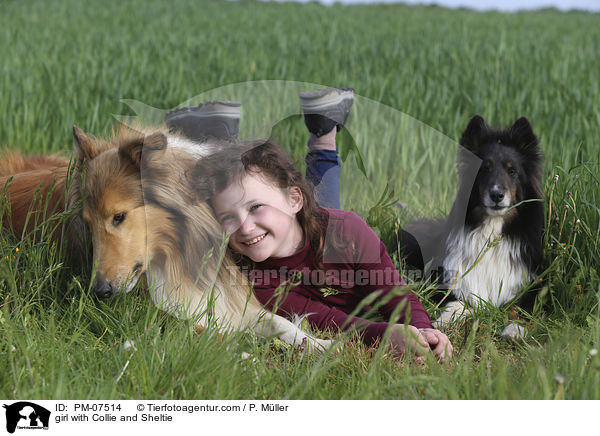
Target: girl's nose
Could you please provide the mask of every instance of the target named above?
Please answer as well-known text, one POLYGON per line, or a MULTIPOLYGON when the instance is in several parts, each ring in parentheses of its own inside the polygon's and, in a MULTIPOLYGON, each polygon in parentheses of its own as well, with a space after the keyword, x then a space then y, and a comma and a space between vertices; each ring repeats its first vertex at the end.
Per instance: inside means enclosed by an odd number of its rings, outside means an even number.
POLYGON ((241 234, 252 234, 256 226, 255 225, 254 221, 249 214, 246 217, 241 224, 238 230, 241 234))

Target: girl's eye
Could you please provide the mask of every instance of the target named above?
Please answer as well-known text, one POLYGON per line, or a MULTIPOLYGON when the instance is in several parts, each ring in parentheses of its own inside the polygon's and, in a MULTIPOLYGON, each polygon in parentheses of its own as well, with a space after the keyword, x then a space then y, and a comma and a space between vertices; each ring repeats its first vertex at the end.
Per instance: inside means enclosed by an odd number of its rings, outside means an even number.
POLYGON ((114 215, 113 220, 113 225, 116 226, 120 225, 124 220, 126 216, 126 214, 125 212, 121 212, 114 215))
POLYGON ((250 212, 256 211, 256 210, 262 206, 261 204, 255 204, 250 207, 250 212))

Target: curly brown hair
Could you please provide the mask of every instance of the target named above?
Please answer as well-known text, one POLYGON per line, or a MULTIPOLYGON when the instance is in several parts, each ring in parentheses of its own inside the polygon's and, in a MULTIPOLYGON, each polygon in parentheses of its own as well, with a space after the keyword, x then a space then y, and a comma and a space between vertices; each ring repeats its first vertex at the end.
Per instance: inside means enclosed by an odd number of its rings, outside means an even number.
MULTIPOLYGON (((308 237, 310 246, 315 253, 318 265, 320 265, 324 249, 324 243, 327 224, 327 215, 318 209, 314 193, 314 187, 301 173, 281 147, 270 141, 259 141, 245 144, 224 144, 220 150, 206 158, 201 159, 196 166, 192 175, 192 179, 200 200, 205 201, 212 206, 211 198, 224 190, 233 183, 240 183, 246 174, 258 174, 271 182, 282 190, 292 187, 298 187, 302 193, 303 201, 303 206, 296 216, 305 236, 308 237)), ((234 257, 239 265, 253 265, 250 260, 234 252, 234 257)))

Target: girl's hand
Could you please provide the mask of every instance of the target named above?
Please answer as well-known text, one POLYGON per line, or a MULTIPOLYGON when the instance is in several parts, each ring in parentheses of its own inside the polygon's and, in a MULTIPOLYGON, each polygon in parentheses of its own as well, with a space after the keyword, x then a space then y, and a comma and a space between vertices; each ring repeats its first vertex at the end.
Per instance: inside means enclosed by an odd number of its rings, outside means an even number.
POLYGON ((392 352, 398 357, 403 356, 408 353, 413 354, 418 358, 424 356, 430 351, 429 344, 425 338, 416 327, 408 325, 395 324, 392 329, 390 336, 390 347, 392 352))
POLYGON ((445 334, 440 331, 436 329, 427 328, 423 328, 418 330, 431 347, 433 353, 438 359, 441 362, 449 361, 452 357, 453 347, 449 339, 445 334))

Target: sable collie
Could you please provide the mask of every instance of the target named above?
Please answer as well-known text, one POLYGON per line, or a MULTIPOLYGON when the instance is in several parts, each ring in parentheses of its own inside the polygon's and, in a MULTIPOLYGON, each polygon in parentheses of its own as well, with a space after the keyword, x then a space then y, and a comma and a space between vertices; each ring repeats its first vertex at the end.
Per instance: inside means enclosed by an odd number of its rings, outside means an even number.
MULTIPOLYGON (((542 235, 544 228, 544 207, 541 190, 542 157, 536 137, 528 120, 522 117, 505 130, 490 128, 481 116, 476 115, 470 121, 460 140, 461 147, 458 156, 459 185, 456 199, 448 217, 443 220, 426 220, 410 224, 399 233, 400 245, 408 264, 421 268, 429 264, 430 271, 437 271, 438 284, 451 289, 451 294, 444 299, 448 302, 436 324, 441 325, 487 303, 498 307, 513 300, 528 282, 534 279, 542 262, 542 235)), ((514 337, 524 333, 517 324, 509 324, 501 334, 514 337)))
MULTIPOLYGON (((0 186, 5 187, 11 210, 10 221, 5 217, 3 225, 20 234, 29 230, 24 224, 36 190, 41 186, 45 194, 54 185, 54 193, 49 197, 48 214, 82 205, 81 215, 91 231, 95 270, 94 291, 99 298, 107 299, 131 290, 142 276, 146 276, 153 302, 177 317, 194 319, 202 330, 212 318, 223 331, 250 328, 264 336, 278 335, 289 344, 303 347, 309 351, 320 351, 330 348, 332 341, 318 339, 308 335, 291 322, 264 309, 253 295, 247 281, 233 261, 225 253, 221 229, 206 202, 199 201, 197 192, 187 177, 199 160, 220 148, 219 144, 203 143, 199 144, 161 130, 138 132, 123 129, 109 141, 93 137, 74 126, 75 153, 76 161, 73 182, 66 200, 67 161, 58 157, 26 158, 9 153, 0 166, 0 186)), ((34 204, 34 214, 39 212, 34 204)))

